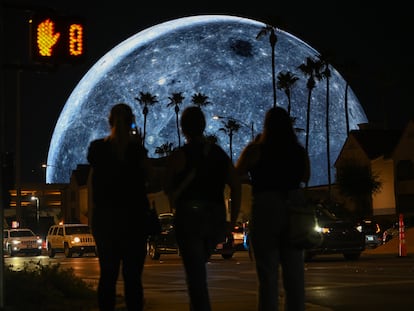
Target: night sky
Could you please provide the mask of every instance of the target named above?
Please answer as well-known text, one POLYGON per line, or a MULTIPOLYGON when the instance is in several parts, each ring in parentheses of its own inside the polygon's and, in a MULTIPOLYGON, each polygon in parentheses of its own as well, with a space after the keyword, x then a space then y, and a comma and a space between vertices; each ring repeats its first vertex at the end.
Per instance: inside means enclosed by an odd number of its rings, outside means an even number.
POLYGON ((121 1, 107 2, 91 0, 77 1, 28 1, 2 1, 2 42, 8 44, 2 44, 3 74, 4 85, 2 99, 3 118, 1 122, 1 137, 5 151, 12 152, 16 151, 16 108, 20 101, 22 182, 39 182, 45 180, 41 164, 46 163, 49 144, 58 117, 67 99, 79 81, 93 64, 116 45, 145 28, 173 19, 186 16, 204 14, 224 14, 242 16, 270 24, 290 33, 329 57, 331 63, 347 80, 361 103, 370 122, 389 128, 403 128, 414 115, 414 106, 410 91, 413 87, 414 62, 410 43, 414 21, 408 8, 408 2, 398 1, 388 2, 382 6, 360 8, 360 1, 334 2, 327 6, 316 1, 304 5, 297 2, 257 1, 239 6, 224 4, 214 5, 210 2, 203 7, 199 4, 180 6, 178 1, 171 2, 164 8, 163 2, 121 1), (61 65, 51 72, 39 72, 33 69, 29 56, 29 28, 27 22, 33 10, 38 11, 42 8, 51 8, 63 15, 75 15, 85 19, 87 56, 83 63, 75 65, 61 65), (19 74, 15 67, 22 68, 19 74), (177 4, 176 8, 169 7, 177 4))

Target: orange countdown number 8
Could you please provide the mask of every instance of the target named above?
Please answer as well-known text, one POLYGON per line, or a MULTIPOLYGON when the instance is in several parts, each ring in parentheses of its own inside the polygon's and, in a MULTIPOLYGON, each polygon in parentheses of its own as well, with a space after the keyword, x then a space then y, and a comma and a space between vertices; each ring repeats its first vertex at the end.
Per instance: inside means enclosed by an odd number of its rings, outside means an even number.
POLYGON ((69 54, 73 56, 83 55, 83 26, 80 24, 71 24, 69 30, 69 54))

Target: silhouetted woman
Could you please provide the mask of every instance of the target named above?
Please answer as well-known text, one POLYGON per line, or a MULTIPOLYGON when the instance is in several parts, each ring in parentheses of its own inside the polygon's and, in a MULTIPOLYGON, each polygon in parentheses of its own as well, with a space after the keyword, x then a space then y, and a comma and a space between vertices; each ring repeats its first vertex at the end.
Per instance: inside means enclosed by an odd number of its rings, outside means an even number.
POLYGON ((249 225, 250 239, 255 261, 258 280, 258 311, 275 311, 279 308, 279 289, 278 285, 280 265, 282 270, 286 306, 285 311, 303 311, 305 307, 304 272, 304 257, 303 250, 295 248, 289 245, 287 234, 288 230, 288 219, 286 199, 288 191, 299 188, 301 184, 307 182, 310 175, 309 160, 305 149, 299 144, 289 115, 282 107, 276 107, 269 109, 265 116, 263 132, 257 140, 244 148, 236 164, 236 168, 242 176, 249 176, 252 189, 252 206, 251 221, 249 225))
POLYGON ((116 293, 116 284, 121 266, 124 283, 124 292, 127 311, 143 311, 143 296, 142 275, 146 252, 146 236, 144 232, 144 215, 149 206, 146 190, 146 184, 149 178, 149 166, 147 156, 147 151, 143 146, 139 135, 132 132, 131 128, 136 122, 131 108, 122 102, 113 106, 109 114, 110 135, 104 138, 95 140, 90 144, 87 157, 92 169, 93 212, 92 219, 92 230, 96 241, 100 267, 100 277, 98 287, 98 294, 99 310, 104 311, 115 311, 116 293))
POLYGON ((181 116, 181 128, 186 140, 185 145, 178 148, 168 157, 165 179, 165 192, 171 196, 175 211, 175 220, 177 241, 185 270, 191 311, 211 311, 209 296, 206 265, 216 245, 224 239, 226 231, 230 231, 235 224, 240 210, 241 188, 240 180, 229 157, 220 146, 206 141, 204 134, 206 123, 204 114, 198 105, 185 108, 181 116), (231 199, 230 223, 226 223, 226 212, 224 191, 227 184, 229 188, 231 199))

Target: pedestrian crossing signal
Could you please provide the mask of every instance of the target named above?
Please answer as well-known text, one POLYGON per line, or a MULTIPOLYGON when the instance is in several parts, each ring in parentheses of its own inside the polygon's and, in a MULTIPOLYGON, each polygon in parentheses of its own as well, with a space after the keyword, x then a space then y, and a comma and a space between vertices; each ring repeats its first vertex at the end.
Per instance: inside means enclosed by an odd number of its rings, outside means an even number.
POLYGON ((31 18, 30 22, 31 50, 30 52, 32 60, 37 63, 56 64, 72 64, 83 60, 85 56, 85 30, 84 23, 81 18, 75 17, 60 16, 54 15, 37 14, 31 18))

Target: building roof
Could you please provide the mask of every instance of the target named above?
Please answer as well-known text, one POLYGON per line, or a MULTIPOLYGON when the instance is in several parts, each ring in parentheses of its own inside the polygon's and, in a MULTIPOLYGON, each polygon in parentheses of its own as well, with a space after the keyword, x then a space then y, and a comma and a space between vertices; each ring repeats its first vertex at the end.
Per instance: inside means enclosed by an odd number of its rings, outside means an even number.
POLYGON ((76 169, 72 171, 72 177, 70 178, 74 178, 78 186, 83 186, 87 184, 88 180, 89 173, 90 169, 90 165, 88 164, 78 164, 76 169))
POLYGON ((359 144, 366 154, 369 159, 375 159, 383 155, 385 158, 389 158, 397 145, 401 136, 402 132, 401 130, 370 129, 363 129, 361 130, 352 130, 350 133, 355 139, 359 144))

